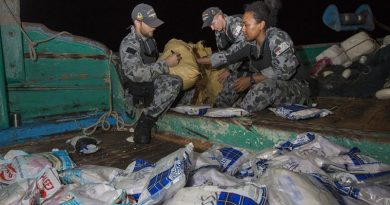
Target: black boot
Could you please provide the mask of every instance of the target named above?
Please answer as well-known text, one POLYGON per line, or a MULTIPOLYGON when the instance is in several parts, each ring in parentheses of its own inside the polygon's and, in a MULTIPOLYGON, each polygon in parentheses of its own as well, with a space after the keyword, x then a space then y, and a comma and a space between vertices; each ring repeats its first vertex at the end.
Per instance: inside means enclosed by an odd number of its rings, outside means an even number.
POLYGON ((135 129, 134 140, 136 143, 141 144, 149 144, 151 139, 151 130, 153 127, 157 119, 146 115, 143 113, 142 113, 138 121, 135 129))

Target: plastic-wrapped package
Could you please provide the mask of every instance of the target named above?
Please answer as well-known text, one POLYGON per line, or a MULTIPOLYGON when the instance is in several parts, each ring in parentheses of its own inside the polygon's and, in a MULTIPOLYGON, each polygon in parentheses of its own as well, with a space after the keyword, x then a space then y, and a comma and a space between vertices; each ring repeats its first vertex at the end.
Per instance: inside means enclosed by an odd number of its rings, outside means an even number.
POLYGON ((62 172, 60 174, 61 181, 65 184, 70 184, 75 183, 83 185, 86 184, 93 183, 97 183, 110 184, 117 175, 122 174, 123 170, 116 168, 103 166, 91 165, 84 165, 73 169, 69 169, 62 172))
POLYGON ((122 172, 117 176, 114 179, 112 183, 115 188, 118 189, 122 189, 126 191, 127 195, 128 195, 136 201, 144 188, 146 186, 155 166, 156 165, 143 160, 137 160, 132 163, 122 172))
POLYGON ((309 176, 300 174, 283 169, 267 169, 266 173, 261 177, 260 182, 266 185, 269 193, 268 197, 268 201, 270 205, 296 205, 300 204, 321 205, 336 205, 341 203, 337 200, 334 196, 323 184, 309 176))
POLYGON ((321 109, 313 107, 310 107, 298 104, 287 104, 289 105, 285 105, 274 108, 268 108, 278 116, 288 119, 293 120, 301 120, 306 119, 319 118, 324 117, 332 113, 330 110, 326 109, 321 109))
POLYGON ((277 149, 273 148, 269 148, 257 153, 253 153, 252 155, 248 157, 248 161, 247 161, 240 166, 238 171, 235 175, 236 178, 242 179, 245 181, 255 181, 265 172, 268 167, 270 161, 275 158, 282 156, 283 152, 284 151, 277 149))
POLYGON ((220 171, 214 168, 210 167, 205 167, 200 169, 199 169, 195 172, 194 172, 190 175, 186 186, 192 187, 197 186, 207 185, 214 186, 236 186, 242 183, 242 182, 237 179, 233 177, 220 172, 220 171))
POLYGON ((48 199, 56 193, 62 188, 58 175, 55 169, 51 168, 48 168, 44 170, 43 174, 36 179, 26 179, 19 182, 14 183, 1 190, 0 191, 0 204, 5 204, 10 205, 14 204, 23 205, 39 204, 43 203, 47 199, 48 199))
POLYGON ((318 175, 330 177, 330 176, 319 167, 314 164, 311 160, 305 159, 302 158, 298 156, 293 152, 277 157, 272 160, 268 162, 268 166, 274 168, 281 168, 289 170, 295 172, 299 173, 312 174, 318 174, 318 175))
POLYGON ((270 160, 283 154, 283 151, 279 149, 272 148, 269 148, 265 149, 259 152, 255 153, 254 152, 254 157, 258 159, 270 160))
POLYGON ((178 106, 170 109, 170 110, 181 113, 189 115, 194 115, 203 116, 211 106, 207 105, 198 106, 192 105, 194 106, 186 105, 181 105, 183 106, 178 106))
POLYGON ((361 184, 354 186, 350 185, 344 186, 336 181, 336 187, 339 192, 344 195, 349 196, 355 199, 361 200, 371 205, 390 205, 390 187, 386 186, 379 185, 365 184, 361 184))
POLYGON ((377 42, 366 33, 364 32, 360 32, 345 40, 340 44, 349 58, 353 62, 357 61, 362 55, 367 55, 372 53, 376 51, 379 46, 378 46, 377 42))
POLYGON ((239 170, 235 175, 236 178, 246 181, 250 182, 254 182, 257 181, 258 178, 261 177, 268 167, 268 164, 269 160, 264 159, 252 158, 251 159, 240 166, 239 170))
POLYGON ((248 116, 249 114, 249 112, 243 109, 239 108, 211 108, 207 110, 207 111, 204 115, 204 116, 211 117, 237 117, 248 116))
MULTIPOLYGON (((234 147, 227 147, 220 145, 214 145, 213 147, 201 154, 201 157, 208 160, 207 163, 213 165, 215 165, 217 161, 219 164, 219 168, 221 172, 226 173, 232 176, 236 174, 242 164, 248 161, 249 157, 252 153, 245 149, 234 147)), ((198 166, 194 167, 198 169, 198 166)), ((198 165, 200 164, 199 162, 198 165)))
POLYGON ((35 202, 38 201, 41 203, 52 196, 59 191, 62 187, 57 171, 53 168, 50 168, 45 171, 43 175, 36 179, 33 187, 29 188, 34 190, 32 191, 28 191, 29 194, 34 193, 35 202))
POLYGON ((275 146, 277 149, 290 151, 294 150, 300 157, 306 158, 311 158, 314 156, 320 156, 324 157, 339 156, 340 154, 348 152, 348 149, 330 142, 326 139, 319 135, 315 133, 306 132, 308 133, 302 133, 296 136, 296 139, 292 140, 288 140, 280 143, 275 146))
POLYGON ((48 152, 37 154, 32 154, 33 156, 36 155, 41 155, 48 159, 52 165, 52 167, 56 169, 58 171, 62 171, 67 169, 71 169, 76 167, 76 165, 71 159, 67 151, 65 150, 53 150, 52 152, 48 152))
POLYGON ((164 205, 180 205, 187 204, 185 205, 214 204, 250 204, 263 205, 266 203, 267 195, 267 188, 263 186, 259 186, 252 184, 245 184, 247 185, 227 187, 209 186, 192 187, 184 188, 178 191, 173 198, 165 202, 164 205))
POLYGON ((15 157, 20 156, 27 155, 29 154, 21 150, 12 150, 8 151, 3 157, 0 157, 0 165, 2 164, 6 164, 11 162, 15 157))
POLYGON ((182 148, 161 159, 158 161, 149 178, 147 178, 147 184, 144 188, 139 197, 138 203, 139 205, 148 204, 157 204, 170 198, 180 189, 184 187, 187 181, 188 172, 189 173, 193 167, 193 158, 192 154, 193 150, 193 146, 191 142, 184 148, 182 148))
POLYGON ((17 156, 12 159, 11 163, 5 164, 0 165, 0 183, 7 184, 11 184, 19 181, 23 179, 35 178, 39 176, 46 167, 54 167, 57 171, 61 171, 69 169, 76 167, 66 151, 61 150, 59 151, 55 151, 44 153, 24 155, 17 156))
POLYGON ((351 66, 352 62, 349 58, 345 52, 340 46, 336 45, 332 45, 332 46, 325 50, 317 56, 316 57, 316 61, 318 62, 323 59, 327 59, 326 58, 331 60, 332 65, 341 65, 345 67, 351 66))
MULTIPOLYGON (((298 134, 296 137, 296 139, 293 139, 285 141, 279 143, 275 146, 277 149, 284 150, 293 151, 291 150, 296 149, 301 147, 304 145, 308 144, 316 139, 316 134, 314 133, 301 133, 303 134, 298 134)), ((318 138, 318 135, 317 136, 318 138)))
POLYGON ((369 204, 361 200, 355 199, 351 197, 347 196, 343 196, 342 194, 342 198, 344 202, 344 205, 369 205, 369 204))
POLYGON ((26 193, 29 188, 29 187, 33 186, 34 182, 34 180, 30 179, 25 179, 24 180, 20 180, 20 181, 9 185, 0 190, 0 204, 9 205, 23 205, 30 204, 30 200, 25 200, 25 202, 21 202, 26 193))
POLYGON ((194 162, 194 170, 196 170, 203 167, 215 167, 219 168, 220 164, 214 152, 210 151, 211 149, 208 150, 202 153, 193 152, 194 162))
POLYGON ((119 190, 105 184, 87 184, 83 185, 71 184, 64 187, 64 188, 52 197, 44 202, 43 205, 95 205, 101 204, 120 205, 125 205, 129 204, 127 199, 126 194, 123 190, 119 190))
POLYGON ((366 180, 366 179, 378 177, 386 175, 390 178, 390 165, 385 163, 379 162, 379 161, 367 156, 359 154, 360 150, 357 148, 352 148, 350 151, 340 155, 340 156, 327 157, 327 158, 322 157, 318 157, 314 160, 318 166, 327 171, 330 172, 338 171, 347 172, 354 175, 360 181, 366 180))
POLYGON ((170 109, 173 110, 173 111, 189 115, 195 115, 211 117, 238 117, 245 116, 249 115, 249 112, 240 108, 210 108, 212 107, 208 105, 196 106, 190 106, 185 105, 181 106, 179 106, 170 109))

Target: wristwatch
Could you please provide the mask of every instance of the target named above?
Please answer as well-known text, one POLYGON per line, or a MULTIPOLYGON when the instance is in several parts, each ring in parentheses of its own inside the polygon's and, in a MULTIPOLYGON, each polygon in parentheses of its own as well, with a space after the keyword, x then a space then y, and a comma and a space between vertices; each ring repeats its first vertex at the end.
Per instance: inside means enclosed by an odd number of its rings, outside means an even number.
POLYGON ((256 82, 252 74, 250 77, 250 81, 251 85, 257 84, 256 83, 256 82))

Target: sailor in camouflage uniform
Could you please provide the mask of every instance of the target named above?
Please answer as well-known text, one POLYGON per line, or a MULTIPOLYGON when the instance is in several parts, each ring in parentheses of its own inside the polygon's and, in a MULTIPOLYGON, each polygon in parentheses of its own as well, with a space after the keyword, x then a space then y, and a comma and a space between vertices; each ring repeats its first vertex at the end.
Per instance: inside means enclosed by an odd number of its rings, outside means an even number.
POLYGON ((223 82, 230 73, 235 72, 241 67, 245 65, 246 60, 243 59, 239 61, 234 63, 228 64, 226 56, 240 51, 247 43, 243 34, 241 31, 242 27, 242 20, 241 15, 237 15, 229 16, 225 14, 217 7, 211 7, 202 12, 202 17, 203 23, 202 28, 209 27, 215 32, 216 43, 219 51, 214 53, 209 57, 197 59, 198 64, 209 64, 214 68, 218 67, 222 65, 226 65, 227 69, 219 75, 219 82, 223 82))
MULTIPOLYGON (((276 9, 269 4, 262 1, 257 1, 246 6, 245 12, 243 18, 243 32, 247 41, 252 42, 244 47, 239 54, 226 56, 227 63, 235 62, 244 57, 250 58, 249 72, 239 73, 235 73, 229 76, 224 85, 223 89, 217 98, 216 103, 216 107, 231 107, 241 97, 243 97, 241 102, 237 102, 236 106, 244 109, 250 112, 259 111, 271 105, 278 105, 286 103, 298 103, 303 99, 307 99, 310 94, 308 83, 304 80, 299 79, 296 75, 299 62, 295 54, 293 43, 288 34, 280 29, 271 26, 275 25, 276 9)), ((275 0, 265 1, 275 3, 275 0)))
POLYGON ((179 54, 172 54, 165 59, 157 61, 158 56, 158 52, 155 40, 153 38, 153 31, 164 22, 158 19, 154 10, 150 5, 144 4, 139 4, 132 10, 132 17, 134 24, 131 28, 131 32, 122 40, 120 47, 120 54, 122 65, 122 80, 125 87, 133 99, 143 100, 146 105, 136 125, 134 139, 138 143, 150 143, 151 130, 154 124, 160 115, 170 107, 178 95, 182 87, 182 81, 180 77, 169 74, 169 67, 177 65, 181 58, 179 54))

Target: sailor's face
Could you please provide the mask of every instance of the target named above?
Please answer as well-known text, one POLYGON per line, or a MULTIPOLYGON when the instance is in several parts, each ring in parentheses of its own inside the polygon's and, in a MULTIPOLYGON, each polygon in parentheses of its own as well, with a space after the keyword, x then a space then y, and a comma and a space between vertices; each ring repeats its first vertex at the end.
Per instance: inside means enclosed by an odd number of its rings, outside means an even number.
POLYGON ((225 22, 222 16, 223 15, 217 15, 215 16, 214 16, 213 20, 210 26, 213 31, 219 31, 223 30, 225 26, 225 22))
POLYGON ((149 37, 149 38, 153 37, 154 31, 157 29, 152 27, 151 27, 146 24, 147 23, 141 22, 141 26, 140 30, 141 34, 145 37, 149 37))
POLYGON ((251 41, 256 40, 256 39, 262 32, 264 28, 264 21, 259 22, 258 23, 254 17, 254 13, 252 12, 245 12, 243 16, 243 24, 242 31, 247 41, 251 41))

